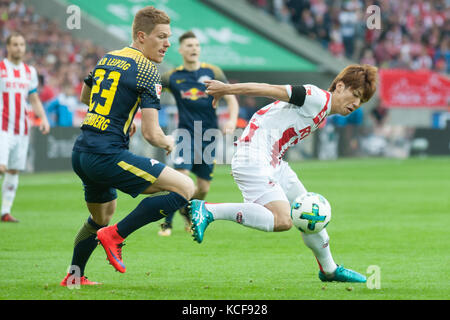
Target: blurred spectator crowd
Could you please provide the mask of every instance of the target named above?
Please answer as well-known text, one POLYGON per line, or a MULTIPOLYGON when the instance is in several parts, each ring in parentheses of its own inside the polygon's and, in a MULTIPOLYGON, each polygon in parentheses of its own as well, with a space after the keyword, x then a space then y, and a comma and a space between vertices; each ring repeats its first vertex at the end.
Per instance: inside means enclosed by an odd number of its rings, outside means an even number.
POLYGON ((104 48, 94 45, 91 41, 77 39, 72 36, 69 31, 62 28, 56 23, 36 13, 32 7, 26 5, 21 1, 0 0, 0 20, 1 58, 6 57, 6 39, 10 33, 17 31, 24 35, 27 47, 24 61, 35 67, 39 75, 40 86, 39 91, 40 97, 49 114, 49 119, 52 125, 71 125, 71 117, 79 106, 78 97, 81 91, 83 79, 95 66, 97 62, 105 53, 104 48))
POLYGON ((384 68, 398 68, 415 70, 420 69, 430 69, 443 73, 450 74, 450 0, 341 0, 246 0, 250 3, 275 16, 279 21, 290 24, 301 34, 317 40, 334 55, 338 57, 346 57, 353 60, 374 65, 384 68), (366 20, 373 15, 373 11, 366 12, 370 5, 379 6, 381 29, 368 29, 366 20))

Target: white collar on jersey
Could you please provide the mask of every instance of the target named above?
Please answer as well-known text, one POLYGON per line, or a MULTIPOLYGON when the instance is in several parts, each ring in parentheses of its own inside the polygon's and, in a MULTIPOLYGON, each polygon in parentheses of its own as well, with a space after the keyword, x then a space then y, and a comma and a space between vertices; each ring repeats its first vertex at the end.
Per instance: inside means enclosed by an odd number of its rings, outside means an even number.
POLYGON ((4 59, 7 63, 15 68, 17 68, 21 66, 23 62, 22 60, 19 64, 15 64, 9 60, 5 57, 4 59))

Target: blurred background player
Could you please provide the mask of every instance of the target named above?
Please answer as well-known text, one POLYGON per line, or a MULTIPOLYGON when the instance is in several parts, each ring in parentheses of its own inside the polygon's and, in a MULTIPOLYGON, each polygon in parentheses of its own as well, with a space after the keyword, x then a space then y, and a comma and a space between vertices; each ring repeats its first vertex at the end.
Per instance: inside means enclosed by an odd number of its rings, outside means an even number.
MULTIPOLYGON (((196 175, 196 189, 193 199, 205 199, 210 187, 211 181, 213 177, 214 163, 208 163, 203 157, 204 150, 212 141, 202 141, 201 150, 194 150, 194 121, 200 121, 202 131, 197 133, 203 135, 207 129, 218 129, 218 122, 215 108, 212 104, 213 97, 206 94, 204 81, 216 79, 223 82, 227 82, 225 75, 219 67, 199 61, 201 50, 199 40, 191 30, 179 36, 179 52, 183 59, 184 64, 162 75, 162 86, 171 92, 176 100, 179 116, 178 128, 188 130, 191 137, 191 145, 189 150, 181 148, 182 144, 178 144, 177 149, 174 168, 187 176, 192 172, 196 175), (201 152, 201 163, 194 163, 195 154, 201 152)), ((232 133, 236 127, 239 109, 236 97, 232 95, 224 95, 229 113, 229 118, 222 129, 224 134, 232 133)), ((170 236, 174 213, 167 216, 158 234, 162 236, 170 236)), ((180 213, 185 218, 186 231, 190 231, 190 219, 185 208, 181 208, 180 213)), ((211 157, 215 157, 215 149, 211 157)))
MULTIPOLYGON (((290 217, 290 205, 298 196, 307 192, 295 173, 282 158, 288 149, 308 136, 317 129, 325 118, 331 114, 349 115, 370 99, 376 90, 377 68, 369 65, 350 65, 342 70, 333 81, 328 92, 313 85, 274 85, 255 83, 227 84, 216 81, 207 81, 207 93, 214 96, 214 103, 224 94, 248 95, 270 97, 279 100, 257 111, 237 143, 237 149, 232 161, 232 174, 244 197, 245 203, 208 203, 198 200, 192 200, 190 208, 192 215, 194 238, 199 243, 203 242, 204 233, 208 225, 215 220, 229 220, 256 229, 268 232, 285 231, 292 227, 292 221, 290 217)), ((336 264, 331 256, 328 232, 324 229, 316 234, 301 233, 305 244, 312 250, 319 264, 319 277, 321 281, 358 282, 366 282, 365 276, 336 264)))
POLYGON ((186 205, 194 192, 194 185, 191 179, 154 159, 138 156, 128 151, 130 133, 134 130, 132 124, 136 112, 140 107, 142 114, 141 128, 143 137, 153 146, 165 149, 169 153, 173 150, 174 140, 171 136, 166 136, 159 125, 158 116, 161 89, 160 76, 153 62, 161 63, 170 45, 170 19, 165 12, 150 6, 137 11, 132 28, 133 43, 129 47, 107 53, 98 63, 93 72, 86 80, 82 90, 81 101, 90 106, 81 128, 82 132, 75 142, 72 155, 73 169, 83 182, 86 204, 91 215, 76 235, 71 266, 68 273, 61 283, 62 286, 99 284, 87 279, 84 275, 86 263, 97 245, 97 239, 104 248, 107 258, 116 270, 122 273, 126 271, 122 258, 122 247, 125 238, 134 231, 149 223, 156 221, 186 205), (132 212, 116 224, 107 227, 116 209, 117 197, 116 188, 136 198, 140 194, 153 194, 143 199, 132 212))
POLYGON ((40 129, 43 134, 48 134, 50 129, 48 121, 37 91, 38 83, 38 77, 35 68, 24 63, 23 59, 25 55, 26 47, 25 38, 19 33, 15 32, 8 36, 6 40, 7 57, 0 62, 0 89, 1 95, 0 106, 0 176, 4 175, 2 190, 1 222, 18 222, 18 220, 11 215, 11 210, 15 197, 18 186, 19 178, 18 172, 25 169, 29 142, 29 129, 27 119, 27 98, 36 116, 40 117, 40 129))

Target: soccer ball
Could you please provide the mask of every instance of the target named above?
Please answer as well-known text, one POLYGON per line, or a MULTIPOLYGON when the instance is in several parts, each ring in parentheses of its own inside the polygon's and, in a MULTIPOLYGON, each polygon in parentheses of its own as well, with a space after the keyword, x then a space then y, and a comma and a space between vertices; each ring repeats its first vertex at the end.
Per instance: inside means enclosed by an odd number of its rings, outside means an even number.
POLYGON ((308 234, 318 233, 327 226, 331 218, 331 207, 328 201, 321 195, 313 192, 309 192, 296 198, 291 207, 291 218, 295 226, 301 231, 308 234))

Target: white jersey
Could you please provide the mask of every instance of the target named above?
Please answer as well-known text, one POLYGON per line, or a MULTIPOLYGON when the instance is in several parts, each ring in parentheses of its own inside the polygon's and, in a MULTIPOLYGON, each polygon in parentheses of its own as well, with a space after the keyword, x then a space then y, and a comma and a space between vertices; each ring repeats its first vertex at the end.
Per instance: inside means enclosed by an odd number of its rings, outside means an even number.
POLYGON ((237 143, 238 148, 236 156, 242 159, 250 157, 258 161, 258 164, 269 165, 274 168, 279 165, 284 154, 289 148, 308 136, 312 132, 316 130, 331 110, 331 93, 321 89, 313 85, 304 85, 306 92, 306 96, 303 106, 298 106, 285 102, 277 101, 262 108, 254 114, 237 143))
POLYGON ((38 82, 37 72, 33 67, 23 63, 16 65, 5 58, 0 63, 0 130, 15 135, 28 135, 27 108, 27 99, 29 94, 37 92, 38 82))

